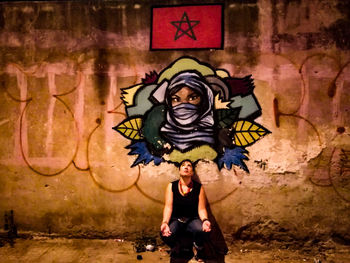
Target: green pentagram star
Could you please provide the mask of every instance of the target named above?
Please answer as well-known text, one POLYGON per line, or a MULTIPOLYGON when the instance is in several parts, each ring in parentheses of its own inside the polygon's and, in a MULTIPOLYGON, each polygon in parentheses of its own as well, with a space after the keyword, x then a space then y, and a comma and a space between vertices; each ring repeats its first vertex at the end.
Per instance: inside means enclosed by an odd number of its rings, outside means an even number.
POLYGON ((189 20, 188 16, 186 12, 184 12, 182 17, 180 21, 172 21, 171 24, 177 28, 177 30, 175 36, 175 41, 184 35, 186 35, 190 37, 191 39, 196 40, 195 34, 194 33, 193 28, 198 25, 200 21, 194 20, 189 20), (182 25, 183 24, 185 24, 185 28, 183 30, 182 25), (187 30, 186 28, 186 24, 188 25, 187 30))

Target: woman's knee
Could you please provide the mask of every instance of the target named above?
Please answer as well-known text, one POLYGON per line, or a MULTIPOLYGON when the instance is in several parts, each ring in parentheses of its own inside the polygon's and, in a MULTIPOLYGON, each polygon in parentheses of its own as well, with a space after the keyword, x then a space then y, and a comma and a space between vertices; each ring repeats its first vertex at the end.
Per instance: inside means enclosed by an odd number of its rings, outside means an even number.
POLYGON ((202 221, 200 219, 196 219, 194 220, 193 220, 189 223, 187 227, 187 231, 195 233, 198 233, 203 232, 202 227, 202 221))

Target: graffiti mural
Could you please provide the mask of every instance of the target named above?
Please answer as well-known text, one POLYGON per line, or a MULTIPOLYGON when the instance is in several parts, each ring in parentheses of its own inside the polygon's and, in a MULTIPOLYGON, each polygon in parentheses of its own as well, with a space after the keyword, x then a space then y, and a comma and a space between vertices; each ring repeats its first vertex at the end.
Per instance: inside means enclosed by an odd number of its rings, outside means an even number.
POLYGON ((205 159, 216 162, 219 168, 225 167, 230 170, 233 166, 237 166, 249 173, 249 171, 244 161, 248 160, 246 148, 270 132, 266 128, 253 121, 262 113, 261 108, 254 94, 254 83, 251 75, 241 78, 231 77, 225 69, 217 69, 192 57, 181 57, 164 69, 158 74, 154 71, 146 75, 141 84, 122 89, 122 97, 125 107, 127 118, 113 128, 132 142, 127 147, 130 155, 138 155, 132 166, 143 163, 147 164, 153 161, 155 165, 165 162, 178 163, 185 159, 189 159, 194 162, 205 159))

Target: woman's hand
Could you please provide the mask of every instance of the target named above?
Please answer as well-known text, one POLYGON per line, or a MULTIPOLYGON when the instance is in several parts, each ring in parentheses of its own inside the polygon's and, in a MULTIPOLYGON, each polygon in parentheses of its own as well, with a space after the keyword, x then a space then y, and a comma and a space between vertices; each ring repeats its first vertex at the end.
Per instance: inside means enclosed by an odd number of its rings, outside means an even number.
POLYGON ((205 220, 202 224, 202 230, 205 232, 210 232, 211 230, 211 224, 209 220, 205 220))
POLYGON ((173 233, 171 232, 169 227, 167 223, 162 223, 161 228, 161 232, 163 236, 168 237, 173 233))

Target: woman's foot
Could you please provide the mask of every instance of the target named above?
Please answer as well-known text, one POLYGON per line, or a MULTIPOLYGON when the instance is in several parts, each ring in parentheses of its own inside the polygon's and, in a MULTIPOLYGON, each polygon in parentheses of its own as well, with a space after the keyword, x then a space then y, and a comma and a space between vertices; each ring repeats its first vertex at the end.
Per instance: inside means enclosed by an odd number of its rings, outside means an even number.
POLYGON ((194 255, 192 249, 188 248, 183 248, 178 245, 174 247, 173 247, 170 254, 171 258, 178 258, 190 260, 193 256, 194 255))

